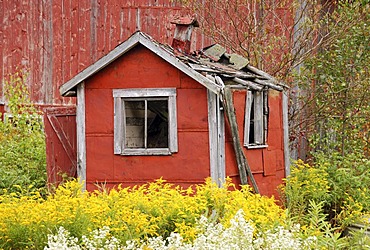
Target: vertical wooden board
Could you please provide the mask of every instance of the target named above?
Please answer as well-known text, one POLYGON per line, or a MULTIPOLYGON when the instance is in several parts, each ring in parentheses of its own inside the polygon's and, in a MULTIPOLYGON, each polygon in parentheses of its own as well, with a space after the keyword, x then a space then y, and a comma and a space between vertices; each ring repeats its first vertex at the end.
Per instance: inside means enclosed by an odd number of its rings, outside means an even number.
POLYGON ((27 74, 26 83, 30 92, 30 98, 38 102, 43 102, 42 88, 43 84, 40 82, 34 82, 32 78, 33 78, 33 69, 30 68, 30 50, 31 46, 30 41, 30 35, 33 33, 29 33, 28 24, 33 23, 32 16, 32 9, 31 4, 26 2, 22 2, 19 6, 17 13, 16 18, 19 22, 20 28, 19 33, 17 35, 21 41, 16 45, 20 46, 20 51, 21 55, 19 65, 17 65, 19 69, 23 69, 27 74))
MULTIPOLYGON (((44 85, 47 84, 42 81, 42 57, 42 48, 44 32, 43 31, 43 23, 38 20, 42 14, 42 0, 36 0, 37 4, 30 4, 29 18, 28 27, 27 25, 29 44, 29 68, 30 80, 31 84, 38 84, 40 94, 39 98, 38 103, 51 103, 54 96, 49 96, 48 99, 44 90, 44 85)), ((50 81, 49 84, 53 84, 50 81)))
POLYGON ((106 41, 106 37, 107 33, 106 29, 107 25, 107 13, 108 9, 107 8, 107 4, 108 4, 106 0, 101 0, 103 1, 98 1, 98 6, 97 17, 96 21, 97 21, 97 49, 97 59, 101 58, 104 55, 108 52, 106 46, 107 46, 106 41))
POLYGON ((71 42, 71 59, 70 57, 71 63, 71 67, 69 79, 76 75, 79 71, 79 56, 78 58, 79 50, 79 46, 85 46, 82 44, 80 44, 79 29, 80 29, 79 16, 81 12, 79 4, 81 1, 70 0, 71 6, 71 17, 70 21, 71 25, 71 38, 70 36, 71 42))
MULTIPOLYGON (((53 15, 47 18, 52 18, 52 26, 50 27, 46 26, 45 29, 46 35, 46 39, 45 43, 49 43, 48 40, 52 41, 49 51, 46 51, 44 62, 44 67, 50 67, 48 60, 51 60, 52 66, 51 65, 52 71, 50 72, 46 71, 44 86, 46 96, 50 95, 54 96, 54 102, 62 103, 64 101, 60 96, 58 89, 64 80, 63 75, 66 69, 65 70, 66 65, 69 65, 67 60, 63 56, 65 48, 63 45, 65 41, 64 35, 66 36, 65 30, 63 30, 64 26, 63 19, 64 15, 63 11, 65 7, 59 2, 57 2, 51 6, 46 5, 45 8, 47 15, 53 15), (49 90, 51 86, 52 91, 49 90), (49 13, 52 11, 53 14, 49 13), (51 57, 50 59, 46 57, 51 57)), ((48 23, 47 21, 44 23, 48 23)))
POLYGON ((167 19, 168 16, 166 12, 168 12, 166 9, 162 8, 142 8, 140 13, 141 15, 140 16, 141 30, 151 35, 153 38, 162 43, 166 43, 167 41, 165 34, 165 25, 171 21, 167 19))
POLYGON ((61 17, 62 26, 61 31, 63 40, 62 41, 62 55, 63 53, 62 60, 62 78, 61 78, 63 83, 70 79, 71 75, 71 49, 72 45, 71 40, 71 25, 72 27, 71 18, 71 6, 70 1, 72 0, 65 0, 67 1, 63 1, 61 6, 62 10, 61 17))
POLYGON ((13 73, 18 65, 18 61, 16 60, 17 48, 15 47, 17 44, 16 35, 17 37, 17 30, 13 31, 13 27, 17 26, 17 22, 15 21, 15 17, 17 10, 17 4, 12 1, 4 1, 4 9, 7 10, 4 14, 4 23, 3 36, 4 50, 3 61, 4 59, 3 65, 10 65, 4 69, 4 75, 5 79, 9 74, 13 73))
MULTIPOLYGON (((245 112, 246 92, 245 90, 237 90, 233 91, 233 98, 235 109, 236 116, 238 128, 239 135, 240 139, 243 140, 244 136, 244 124, 245 112)), ((241 141, 242 146, 244 143, 245 142, 241 141)))
POLYGON ((80 72, 91 64, 93 63, 91 56, 91 45, 92 47, 91 40, 91 22, 92 9, 90 1, 79 1, 78 16, 79 20, 78 21, 79 25, 78 34, 78 48, 79 46, 78 55, 78 72, 80 72))
POLYGON ((110 12, 109 19, 109 31, 110 29, 109 38, 109 51, 113 50, 121 41, 120 38, 120 2, 119 0, 109 1, 110 12))
POLYGON ((128 7, 123 7, 121 8, 120 27, 121 33, 120 38, 122 41, 126 40, 131 34, 137 30, 136 23, 136 17, 137 13, 136 9, 128 7))

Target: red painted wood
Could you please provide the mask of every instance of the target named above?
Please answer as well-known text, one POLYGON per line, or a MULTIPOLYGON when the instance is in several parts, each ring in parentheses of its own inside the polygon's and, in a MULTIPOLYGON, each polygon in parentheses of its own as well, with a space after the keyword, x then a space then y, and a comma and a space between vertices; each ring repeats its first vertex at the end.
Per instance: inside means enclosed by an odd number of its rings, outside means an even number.
MULTIPOLYGON (((86 133, 87 141, 92 143, 87 146, 87 168, 88 188, 97 180, 102 181, 107 179, 112 186, 120 182, 127 184, 141 183, 163 176, 183 185, 200 182, 209 175, 209 152, 206 90, 199 84, 144 48, 136 48, 88 80, 86 92, 86 133), (112 88, 127 88, 156 87, 177 87, 177 99, 179 135, 179 153, 166 157, 125 157, 113 155, 113 109, 112 88)), ((75 104, 75 98, 60 98, 58 87, 129 37, 137 28, 151 35, 160 42, 171 44, 175 25, 170 23, 175 16, 189 14, 177 1, 167 0, 131 0, 127 1, 113 0, 101 0, 83 1, 65 0, 47 1, 37 0, 30 2, 8 1, 0 0, 0 40, 0 79, 16 71, 16 67, 29 71, 27 83, 30 87, 32 100, 42 105, 75 104)), ((262 193, 271 194, 271 186, 278 184, 284 174, 283 168, 282 147, 281 95, 271 95, 269 99, 270 111, 268 142, 269 148, 265 150, 245 150, 262 193)), ((58 168, 71 166, 63 152, 64 148, 55 141, 48 145, 48 168, 53 180, 58 180, 57 172, 58 168)), ((238 184, 238 174, 229 132, 226 128, 226 172, 238 184)), ((243 139, 245 92, 236 90, 234 97, 240 136, 243 139)), ((198 49, 211 44, 211 40, 205 38, 197 29, 193 36, 192 49, 198 49)), ((65 119, 57 118, 68 138, 75 136, 75 126, 70 117, 65 119)), ((293 16, 285 7, 280 10, 288 25, 292 24, 293 16)), ((0 101, 4 101, 2 84, 0 84, 0 101)), ((275 20, 270 17, 269 24, 273 31, 275 20)), ((46 131, 50 130, 51 125, 46 118, 46 131)), ((55 139, 56 135, 50 132, 47 136, 55 139)))
POLYGON ((75 119, 76 115, 74 107, 61 107, 57 108, 49 108, 45 110, 44 123, 45 121, 46 143, 47 169, 48 177, 48 184, 59 184, 63 179, 62 174, 66 172, 67 176, 75 177, 77 176, 76 167, 77 162, 76 152, 77 148, 76 143, 76 123, 75 119))
MULTIPOLYGON (((86 88, 85 92, 86 104, 87 166, 87 183, 101 182, 114 183, 122 182, 127 183, 131 181, 136 182, 140 180, 151 181, 161 177, 175 183, 188 181, 201 183, 209 174, 208 114, 206 89, 191 88, 181 89, 181 81, 185 76, 180 74, 178 70, 148 50, 143 47, 137 47, 86 81, 86 88), (129 156, 113 155, 113 103, 112 88, 145 88, 170 87, 177 88, 178 142, 179 152, 169 156, 129 156)), ((188 84, 192 81, 188 79, 188 84)))
MULTIPOLYGON (((0 79, 15 72, 17 68, 24 69, 29 72, 28 79, 32 100, 41 104, 73 104, 76 100, 69 98, 61 98, 58 90, 59 86, 125 40, 137 29, 147 32, 161 42, 171 44, 174 27, 170 22, 174 16, 189 13, 177 3, 170 0, 155 1, 151 0, 134 1, 108 0, 99 1, 95 0, 91 1, 46 1, 36 0, 32 2, 6 1, 0 0, 0 19, 2 23, 0 30, 1 45, 0 43, 1 66, 0 79)), ((199 45, 203 44, 202 36, 196 35, 193 43, 199 45)), ((0 84, 0 100, 3 100, 2 88, 0 84)))
MULTIPOLYGON (((122 183, 126 185, 144 183, 161 177, 176 184, 184 183, 201 183, 209 174, 209 149, 207 101, 206 89, 142 46, 138 46, 87 80, 85 93, 86 103, 86 130, 87 152, 87 187, 92 188, 94 183, 103 182, 110 186, 122 183), (113 154, 113 104, 112 89, 127 88, 152 88, 173 87, 177 89, 178 140, 179 152, 169 156, 122 156, 113 154)), ((269 97, 270 113, 275 112, 279 114, 272 114, 269 121, 270 135, 267 142, 275 145, 270 149, 245 149, 245 153, 252 171, 257 177, 257 182, 262 193, 267 195, 276 194, 275 187, 282 182, 276 176, 284 169, 283 158, 281 108, 276 106, 281 104, 281 95, 272 92, 269 97)), ((231 176, 234 182, 239 184, 239 175, 235 159, 235 155, 231 141, 226 141, 226 175, 231 176)), ((234 91, 234 98, 240 137, 243 141, 244 125, 245 91, 234 91)))

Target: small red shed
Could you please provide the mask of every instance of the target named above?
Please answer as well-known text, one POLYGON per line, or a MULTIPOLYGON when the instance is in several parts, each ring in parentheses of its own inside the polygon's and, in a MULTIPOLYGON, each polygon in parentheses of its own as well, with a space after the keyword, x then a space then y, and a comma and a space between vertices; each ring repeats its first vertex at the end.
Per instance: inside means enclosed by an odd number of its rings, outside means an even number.
POLYGON ((87 190, 96 189, 95 183, 105 183, 108 187, 120 184, 124 186, 142 184, 162 177, 169 182, 186 186, 203 182, 206 177, 211 177, 220 185, 227 175, 237 184, 248 182, 258 188, 259 192, 266 195, 276 195, 276 189, 289 170, 289 159, 287 137, 287 98, 284 90, 285 86, 267 74, 249 65, 248 60, 236 54, 228 54, 224 48, 217 44, 196 52, 190 53, 190 34, 194 21, 184 24, 183 19, 176 32, 173 46, 160 44, 143 32, 138 32, 60 87, 61 96, 77 96, 77 174, 85 182, 87 190))

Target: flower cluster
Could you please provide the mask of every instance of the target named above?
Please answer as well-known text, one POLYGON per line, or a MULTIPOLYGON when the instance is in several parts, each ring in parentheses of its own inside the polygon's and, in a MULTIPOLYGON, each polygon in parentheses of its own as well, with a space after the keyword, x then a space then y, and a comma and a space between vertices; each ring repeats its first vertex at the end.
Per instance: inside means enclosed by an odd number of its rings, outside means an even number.
MULTIPOLYGON (((89 237, 90 240, 86 241, 87 237, 83 236, 82 245, 84 249, 94 250, 97 249, 108 249, 141 250, 145 249, 166 250, 176 249, 183 250, 196 250, 219 249, 231 250, 238 249, 244 250, 265 249, 313 249, 317 240, 314 236, 303 239, 298 237, 299 226, 295 226, 291 231, 280 226, 274 229, 259 233, 254 237, 255 230, 253 226, 245 220, 243 210, 240 209, 230 221, 230 227, 226 228, 221 224, 212 222, 202 215, 197 224, 197 229, 199 233, 193 243, 186 243, 180 234, 172 232, 168 238, 164 239, 162 236, 149 238, 147 240, 135 241, 127 241, 125 246, 121 246, 120 242, 113 237, 109 237, 109 228, 106 227, 101 230, 94 231, 93 237, 89 237)), ((45 249, 53 250, 54 249, 82 249, 77 245, 78 240, 70 235, 62 228, 60 228, 57 235, 48 235, 48 245, 45 249)))
POLYGON ((237 190, 229 181, 222 189, 208 179, 205 184, 197 185, 187 189, 175 186, 160 179, 155 182, 129 188, 118 187, 115 189, 90 192, 81 192, 81 184, 77 181, 72 181, 58 187, 54 193, 44 198, 38 193, 25 192, 25 195, 18 195, 4 192, 4 196, 0 196, 0 247, 7 249, 23 249, 31 245, 36 249, 44 248, 49 233, 55 234, 57 229, 62 227, 72 235, 82 241, 84 235, 95 242, 91 234, 95 230, 104 230, 104 226, 109 227, 109 235, 122 242, 133 239, 144 240, 160 236, 166 239, 174 232, 178 233, 187 242, 193 242, 200 232, 196 227, 197 220, 203 215, 219 222, 226 227, 230 227, 230 220, 240 208, 246 211, 244 217, 254 225, 257 230, 272 228, 275 224, 284 225, 285 211, 276 205, 274 199, 253 194, 245 187, 241 190, 237 190))

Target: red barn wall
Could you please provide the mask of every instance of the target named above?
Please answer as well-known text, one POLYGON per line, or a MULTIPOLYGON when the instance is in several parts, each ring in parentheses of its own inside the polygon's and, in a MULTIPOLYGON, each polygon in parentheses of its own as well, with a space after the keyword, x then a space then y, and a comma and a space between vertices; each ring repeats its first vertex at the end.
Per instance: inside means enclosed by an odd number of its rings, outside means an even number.
MULTIPOLYGON (((121 0, 93 0, 89 1, 59 0, 49 1, 41 0, 25 1, 13 0, 9 1, 0 0, 0 102, 5 100, 3 93, 3 82, 9 75, 20 69, 27 72, 27 83, 30 89, 32 100, 39 104, 55 105, 74 104, 75 98, 64 98, 60 96, 58 88, 68 80, 114 48, 129 37, 133 32, 139 29, 149 34, 162 43, 171 44, 175 24, 169 23, 176 15, 184 15, 188 13, 177 1, 167 0, 137 0, 133 1, 121 0)), ((192 46, 200 48, 209 44, 200 33, 196 31, 192 46)))
POLYGON ((126 185, 141 184, 162 177, 168 181, 186 186, 196 183, 201 183, 210 175, 209 164, 208 114, 207 105, 207 92, 204 87, 144 47, 138 46, 86 81, 85 97, 86 103, 86 173, 87 190, 93 189, 96 182, 106 183, 110 186, 122 183, 126 185), (113 99, 112 90, 122 88, 176 88, 177 94, 178 152, 168 156, 130 156, 114 155, 113 146, 113 99))

